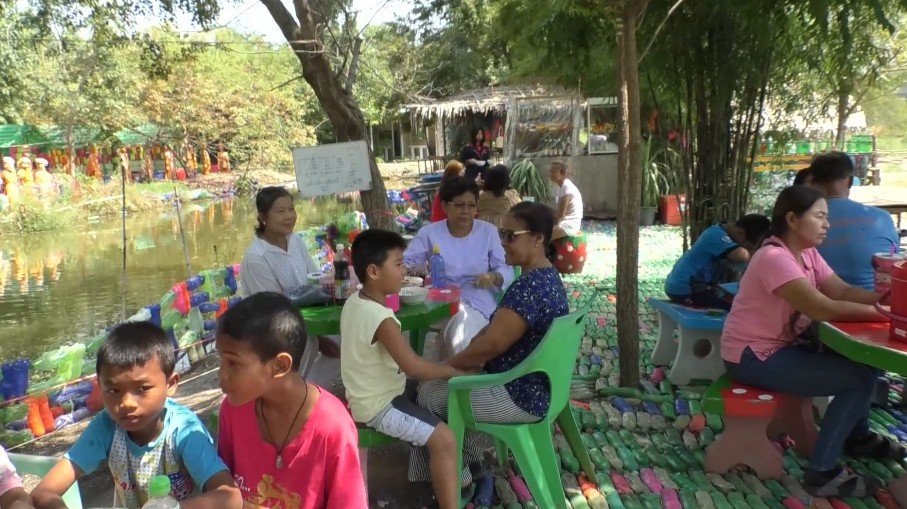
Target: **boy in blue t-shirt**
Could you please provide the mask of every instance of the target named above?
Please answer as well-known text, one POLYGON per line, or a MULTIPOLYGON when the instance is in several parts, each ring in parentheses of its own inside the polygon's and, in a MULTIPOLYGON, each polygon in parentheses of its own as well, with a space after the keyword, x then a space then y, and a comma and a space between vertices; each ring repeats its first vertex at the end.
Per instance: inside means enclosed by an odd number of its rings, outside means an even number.
POLYGON ((50 471, 32 493, 37 509, 66 508, 61 497, 72 484, 107 460, 113 477, 118 506, 139 508, 147 501, 150 480, 156 475, 167 475, 171 481, 171 496, 179 501, 183 509, 217 508, 240 509, 242 505, 241 495, 225 465, 218 456, 212 438, 194 412, 170 399, 175 393, 180 375, 174 373, 175 360, 172 346, 165 332, 159 327, 148 322, 123 323, 112 330, 98 352, 96 369, 106 411, 96 416, 64 457, 50 471))
POLYGON ((671 301, 687 305, 730 310, 732 297, 718 287, 720 265, 722 260, 738 263, 745 263, 749 261, 751 253, 757 248, 771 227, 770 221, 766 216, 758 214, 747 214, 734 223, 719 224, 711 226, 704 231, 689 250, 677 261, 666 280, 665 291, 671 301))

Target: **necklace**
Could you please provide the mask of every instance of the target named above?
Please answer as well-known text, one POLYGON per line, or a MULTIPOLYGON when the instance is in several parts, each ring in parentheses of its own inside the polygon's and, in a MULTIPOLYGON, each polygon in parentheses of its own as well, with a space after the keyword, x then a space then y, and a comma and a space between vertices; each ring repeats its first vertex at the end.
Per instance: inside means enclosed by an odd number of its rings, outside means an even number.
MULTIPOLYGON (((304 399, 297 412, 294 418, 283 442, 277 449, 277 453, 275 463, 275 467, 279 469, 283 467, 282 453, 287 444, 293 428, 307 400, 308 394, 308 388, 306 383, 306 393, 304 399)), ((263 403, 260 398, 257 405, 258 411, 265 426, 269 441, 277 445, 273 438, 263 411, 263 403)))
POLYGON ((386 306, 386 303, 378 300, 365 293, 364 291, 360 291, 360 294, 364 296, 368 299, 383 306, 386 306))

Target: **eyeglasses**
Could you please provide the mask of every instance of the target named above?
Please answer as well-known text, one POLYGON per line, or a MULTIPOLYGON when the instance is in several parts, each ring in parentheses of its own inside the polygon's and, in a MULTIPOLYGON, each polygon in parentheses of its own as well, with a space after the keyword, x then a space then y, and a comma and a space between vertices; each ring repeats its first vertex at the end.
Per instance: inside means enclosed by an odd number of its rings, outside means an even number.
POLYGON ((459 210, 477 210, 477 203, 473 202, 468 203, 464 202, 446 202, 451 206, 459 210))
POLYGON ((500 240, 505 243, 509 243, 513 242, 516 236, 524 234, 531 233, 531 230, 524 230, 514 231, 503 229, 498 229, 500 240))

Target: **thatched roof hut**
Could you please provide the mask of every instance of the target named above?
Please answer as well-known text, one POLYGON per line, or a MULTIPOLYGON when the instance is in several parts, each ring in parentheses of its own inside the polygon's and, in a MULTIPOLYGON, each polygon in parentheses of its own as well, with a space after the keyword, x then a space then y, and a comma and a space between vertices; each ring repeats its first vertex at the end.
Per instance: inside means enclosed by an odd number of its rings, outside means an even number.
POLYGON ((461 116, 478 114, 483 115, 494 113, 499 115, 506 112, 509 104, 516 99, 529 98, 554 97, 576 94, 564 88, 536 85, 511 85, 509 86, 489 87, 466 92, 450 97, 438 99, 426 99, 422 101, 405 105, 410 111, 414 119, 423 122, 429 121, 433 118, 443 120, 461 116))

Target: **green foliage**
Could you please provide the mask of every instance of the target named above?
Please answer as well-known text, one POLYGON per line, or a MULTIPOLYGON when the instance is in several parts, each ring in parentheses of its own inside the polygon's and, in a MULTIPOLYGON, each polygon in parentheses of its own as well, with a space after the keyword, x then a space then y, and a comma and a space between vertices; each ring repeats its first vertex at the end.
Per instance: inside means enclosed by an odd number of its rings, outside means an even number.
POLYGON ((530 159, 523 159, 512 166, 510 170, 511 186, 523 197, 533 197, 540 202, 547 202, 550 198, 549 187, 547 181, 530 159))
POLYGON ((253 179, 248 172, 244 172, 234 183, 234 193, 238 196, 254 196, 260 187, 257 181, 253 179))
POLYGON ((667 164, 662 160, 667 153, 666 149, 653 148, 654 136, 650 136, 643 142, 641 155, 642 157, 642 196, 641 207, 656 207, 659 197, 667 192, 669 187, 667 175, 669 169, 667 164))
POLYGON ((508 74, 508 46, 503 23, 512 14, 508 12, 509 5, 500 1, 479 2, 475 0, 416 0, 407 29, 419 36, 419 55, 427 72, 423 81, 423 94, 435 97, 452 95, 504 81, 508 74))
POLYGON ((46 210, 42 205, 32 201, 28 201, 16 207, 0 221, 0 235, 29 233, 62 229, 72 224, 74 220, 72 214, 53 213, 46 210))
POLYGON ((272 48, 258 36, 244 36, 230 30, 219 30, 197 37, 184 37, 167 30, 155 30, 149 36, 164 53, 156 54, 164 63, 145 70, 149 74, 143 82, 141 95, 144 115, 147 120, 179 133, 185 141, 197 147, 223 140, 229 148, 233 165, 289 171, 292 167, 291 148, 311 144, 315 142, 314 129, 299 120, 300 115, 310 113, 317 108, 312 95, 307 89, 302 89, 295 80, 298 64, 291 50, 285 47, 272 48), (259 50, 249 55, 249 49, 259 50))

